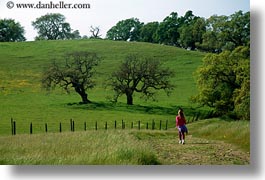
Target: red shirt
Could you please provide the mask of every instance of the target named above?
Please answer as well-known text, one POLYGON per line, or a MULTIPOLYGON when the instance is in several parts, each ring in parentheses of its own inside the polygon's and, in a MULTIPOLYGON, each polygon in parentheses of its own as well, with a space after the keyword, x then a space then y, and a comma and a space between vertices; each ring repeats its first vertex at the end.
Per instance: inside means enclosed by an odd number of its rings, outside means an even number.
POLYGON ((182 126, 186 124, 186 119, 184 118, 179 117, 181 116, 176 116, 176 126, 182 126))

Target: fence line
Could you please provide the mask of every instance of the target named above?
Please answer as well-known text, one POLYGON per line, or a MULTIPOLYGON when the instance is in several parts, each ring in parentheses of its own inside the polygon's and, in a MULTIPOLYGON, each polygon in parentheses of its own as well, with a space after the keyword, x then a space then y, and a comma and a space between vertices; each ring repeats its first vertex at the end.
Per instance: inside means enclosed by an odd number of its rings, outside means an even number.
MULTIPOLYGON (((156 127, 155 120, 152 120, 150 129, 153 130, 158 129, 156 130, 168 130, 168 120, 165 121, 164 129, 162 127, 163 124, 161 119, 159 122, 159 127, 160 128, 156 127)), ((16 135, 17 133, 17 125, 16 121, 12 118, 11 119, 11 133, 12 135, 16 135)), ((70 132, 75 132, 75 121, 72 119, 70 119, 70 132)), ((29 126, 29 134, 33 134, 35 132, 34 129, 34 123, 30 122, 28 128, 29 126)), ((112 129, 109 123, 106 120, 104 127, 100 127, 103 129, 104 128, 105 130, 112 129)), ((126 129, 126 123, 123 119, 121 122, 121 127, 120 125, 121 130, 122 130, 126 129)), ((95 121, 95 124, 94 129, 92 126, 92 131, 93 129, 96 131, 100 129, 98 121, 95 121)), ((44 132, 47 133, 49 132, 49 128, 48 123, 44 123, 44 132)), ((63 132, 63 126, 62 122, 59 122, 58 132, 63 132)), ((143 125, 141 122, 141 120, 136 121, 138 122, 137 129, 140 130, 141 130, 143 125)), ((135 129, 134 124, 134 122, 131 122, 131 126, 128 125, 127 129, 131 129, 135 129)), ((116 120, 114 122, 114 126, 112 126, 115 130, 119 128, 117 126, 118 124, 116 120)), ((84 125, 83 127, 84 131, 87 131, 87 122, 85 121, 83 125, 84 125)), ((146 129, 149 129, 149 122, 146 122, 146 129)), ((56 123, 51 123, 54 124, 56 123)), ((64 128, 65 130, 65 125, 64 128)), ((37 124, 39 125, 39 123, 37 124)), ((37 126, 39 127, 41 126, 37 126)))
MULTIPOLYGON (((142 125, 141 120, 136 121, 135 126, 133 121, 131 123, 131 127, 128 123, 127 128, 134 129, 136 125, 137 130, 146 129, 156 130, 155 129, 161 130, 168 130, 168 120, 164 121, 164 129, 163 128, 163 122, 161 119, 159 122, 159 128, 157 125, 154 119, 153 119, 150 126, 149 122, 143 121, 147 123, 142 125)), ((214 111, 210 111, 205 114, 203 114, 199 112, 193 113, 192 116, 187 116, 187 123, 191 123, 192 122, 200 120, 198 119, 203 119, 205 118, 214 116, 214 111)), ((17 132, 17 128, 18 124, 16 122, 12 117, 11 120, 11 134, 16 136, 17 132)), ((113 127, 116 129, 118 128, 118 123, 116 119, 113 126, 110 123, 106 122, 105 123, 101 128, 107 130, 113 127)), ((72 119, 70 119, 70 130, 71 132, 75 132, 75 121, 72 119)), ((94 125, 94 127, 90 125, 90 128, 95 130, 99 130, 100 126, 100 125, 97 120, 94 125)), ((32 134, 35 132, 34 129, 34 124, 31 122, 29 125, 29 133, 32 134)), ((122 130, 126 128, 126 124, 126 122, 122 119, 120 128, 122 129, 122 130)), ((48 123, 44 123, 44 130, 47 134, 49 131, 48 123)), ((87 131, 89 127, 87 123, 86 120, 83 125, 84 125, 82 130, 87 131)), ((59 132, 63 132, 63 125, 60 121, 59 126, 59 132)), ((51 123, 54 124, 56 123, 51 123)))

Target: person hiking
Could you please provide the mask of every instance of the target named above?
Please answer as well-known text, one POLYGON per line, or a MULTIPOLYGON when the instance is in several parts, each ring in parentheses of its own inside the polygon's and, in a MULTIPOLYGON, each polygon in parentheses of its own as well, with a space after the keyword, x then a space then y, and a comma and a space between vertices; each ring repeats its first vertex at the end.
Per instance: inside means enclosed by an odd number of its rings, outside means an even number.
POLYGON ((186 126, 186 121, 183 110, 181 107, 178 111, 178 115, 176 117, 176 128, 178 129, 179 133, 179 144, 185 144, 185 132, 188 133, 188 130, 186 126))

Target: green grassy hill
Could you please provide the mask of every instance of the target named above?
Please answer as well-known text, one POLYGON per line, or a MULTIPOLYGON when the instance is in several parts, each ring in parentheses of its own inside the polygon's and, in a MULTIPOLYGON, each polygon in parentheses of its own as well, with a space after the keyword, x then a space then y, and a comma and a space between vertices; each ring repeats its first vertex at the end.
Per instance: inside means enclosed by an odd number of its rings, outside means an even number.
POLYGON ((72 41, 45 41, 10 43, 0 43, 0 155, 0 164, 187 164, 249 164, 250 135, 249 128, 249 121, 223 121, 219 119, 206 120, 188 124, 189 132, 186 145, 178 145, 178 135, 175 128, 175 118, 179 105, 184 108, 188 121, 192 120, 197 113, 206 114, 210 110, 206 108, 198 108, 196 104, 190 103, 189 97, 196 93, 195 81, 192 74, 201 64, 204 53, 185 50, 173 47, 154 44, 130 42, 119 42, 103 40, 76 40, 72 41), (130 52, 146 56, 158 57, 167 66, 173 69, 176 75, 172 80, 176 87, 169 98, 164 92, 157 93, 157 102, 145 101, 135 94, 133 106, 127 106, 125 97, 119 99, 118 104, 113 104, 106 99, 114 94, 111 89, 105 88, 106 80, 130 52), (97 86, 88 92, 89 98, 94 103, 80 106, 80 98, 74 91, 69 95, 60 89, 56 89, 51 93, 42 90, 40 82, 43 70, 54 60, 62 62, 64 54, 73 51, 88 51, 98 53, 102 58, 101 64, 97 68, 97 86), (11 136, 11 117, 16 123, 17 136, 11 136), (75 120, 75 132, 70 132, 70 119, 75 120), (30 123, 33 123, 33 135, 29 135, 30 123), (121 131, 121 121, 125 122, 126 128, 121 131), (150 130, 152 121, 155 121, 155 130, 150 130), (62 125, 62 133, 58 133, 60 121, 62 125), (49 133, 45 133, 45 123, 47 123, 49 133), (115 119, 117 123, 117 130, 113 130, 115 119), (159 123, 162 119, 162 130, 159 130, 159 123), (83 131, 85 121, 87 126, 87 131, 83 131), (106 121, 108 125, 108 130, 104 130, 106 121), (164 130, 168 120, 168 131, 164 130), (137 126, 140 119, 140 132, 137 126), (97 121, 98 131, 94 130, 97 121), (145 130, 148 122, 149 130, 145 130), (134 128, 130 128, 133 122, 134 128))
POLYGON ((169 120, 173 126, 175 119, 175 115, 179 106, 185 107, 187 116, 193 116, 192 112, 196 106, 189 102, 189 97, 196 92, 195 81, 192 74, 197 67, 201 64, 204 53, 189 51, 173 47, 147 43, 127 42, 122 42, 103 40, 74 40, 72 41, 45 41, 10 43, 0 43, 0 111, 0 134, 10 133, 10 121, 11 117, 17 121, 17 133, 28 133, 28 127, 30 122, 39 127, 34 132, 43 131, 44 123, 48 123, 51 131, 57 131, 59 121, 67 125, 72 117, 77 123, 77 129, 83 129, 83 123, 86 121, 91 124, 98 120, 103 125, 106 121, 120 121, 123 119, 129 123, 133 121, 169 120), (131 107, 126 105, 125 95, 115 106, 106 99, 113 96, 112 90, 105 88, 106 81, 112 72, 114 71, 127 55, 132 53, 159 58, 165 65, 170 67, 176 72, 175 76, 171 81, 177 86, 169 98, 162 90, 157 95, 157 102, 142 100, 139 95, 135 94, 134 101, 135 105, 131 107), (103 58, 97 69, 97 86, 88 92, 89 99, 92 100, 93 104, 87 105, 79 105, 80 97, 74 91, 69 95, 59 88, 49 94, 45 91, 41 89, 41 76, 44 69, 54 60, 64 62, 63 54, 74 51, 84 51, 95 52, 103 58))

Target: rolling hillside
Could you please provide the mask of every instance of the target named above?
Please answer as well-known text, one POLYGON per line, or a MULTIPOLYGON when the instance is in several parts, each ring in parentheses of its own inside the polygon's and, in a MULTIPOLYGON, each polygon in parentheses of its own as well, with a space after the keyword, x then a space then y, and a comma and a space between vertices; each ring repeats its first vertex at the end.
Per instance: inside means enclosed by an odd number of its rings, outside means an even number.
MULTIPOLYGON (((81 124, 85 121, 91 122, 97 120, 103 123, 107 121, 120 120, 124 119, 128 121, 145 120, 169 120, 172 125, 174 124, 175 115, 179 106, 185 107, 187 116, 197 106, 189 102, 189 97, 196 92, 195 81, 192 74, 201 63, 204 53, 189 51, 173 47, 147 43, 127 42, 122 42, 103 40, 74 40, 72 41, 45 41, 10 43, 0 43, 0 123, 0 134, 10 133, 10 121, 11 117, 18 122, 18 133, 24 133, 29 131, 23 129, 31 122, 41 126, 46 122, 57 128, 59 121, 68 124, 70 118, 74 119, 81 124), (176 87, 172 94, 169 97, 162 91, 158 93, 156 102, 142 100, 139 95, 135 94, 134 101, 135 105, 131 107, 126 106, 125 96, 119 99, 119 102, 115 105, 111 104, 107 99, 113 96, 112 90, 105 87, 106 81, 111 74, 123 60, 125 56, 132 53, 159 58, 164 64, 174 70, 176 76, 171 80, 176 87), (62 89, 57 89, 50 93, 43 90, 40 83, 43 70, 54 60, 64 63, 64 54, 69 52, 82 51, 96 52, 102 59, 100 64, 97 68, 96 87, 88 92, 89 99, 94 103, 87 105, 79 105, 80 97, 74 92, 67 94, 62 89)), ((43 131, 42 127, 36 131, 43 131)))
POLYGON ((249 121, 223 121, 219 118, 196 122, 188 124, 189 132, 186 145, 179 145, 177 132, 175 128, 175 116, 179 106, 183 106, 188 121, 192 119, 196 113, 208 113, 209 109, 205 108, 198 108, 197 105, 189 102, 189 97, 196 93, 195 81, 192 74, 201 63, 205 53, 189 51, 173 47, 154 44, 129 42, 118 42, 103 40, 76 40, 72 41, 46 41, 11 43, 0 43, 0 151, 2 155, 0 159, 0 164, 139 164, 168 164, 172 165, 191 164, 195 165, 204 164, 231 164, 250 164, 250 136, 249 121), (169 97, 162 91, 157 94, 157 101, 145 101, 136 94, 134 98, 134 106, 127 106, 125 96, 119 100, 117 104, 113 104, 107 100, 114 94, 111 89, 105 88, 106 80, 122 61, 126 55, 132 53, 159 58, 165 65, 173 69, 176 73, 172 81, 176 88, 169 97), (96 52, 103 59, 97 68, 96 87, 88 92, 92 104, 79 105, 80 97, 74 92, 67 94, 62 89, 56 89, 50 93, 43 90, 40 83, 43 70, 54 60, 64 63, 63 57, 66 52, 85 51, 96 52), (17 123, 16 136, 11 136, 11 127, 10 122, 11 118, 17 123), (69 119, 75 120, 75 133, 69 132, 69 119), (156 123, 155 130, 145 130, 146 124, 152 121, 156 123), (33 135, 29 135, 29 124, 33 123, 33 135), (158 129, 158 123, 161 119, 163 123, 162 131, 158 129), (137 123, 141 119, 141 130, 137 130, 137 123), (49 133, 45 133, 44 123, 47 123, 49 133), (106 122, 108 122, 109 130, 103 130, 106 122), (121 121, 125 122, 126 128, 122 130, 121 121), (164 131, 166 119, 168 123, 168 130, 164 131), (117 119, 117 130, 114 130, 113 125, 117 119), (60 122, 62 126, 62 133, 58 133, 60 122), (87 131, 84 131, 84 121, 87 125, 87 131), (98 131, 95 131, 95 122, 97 122, 98 131), (134 123, 134 128, 129 127, 134 123))

